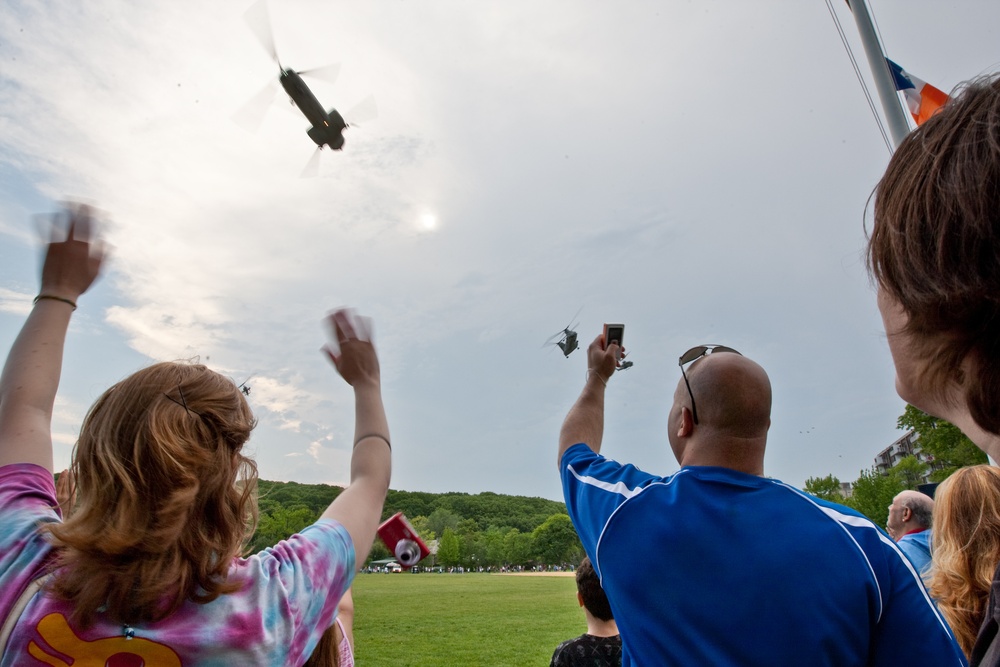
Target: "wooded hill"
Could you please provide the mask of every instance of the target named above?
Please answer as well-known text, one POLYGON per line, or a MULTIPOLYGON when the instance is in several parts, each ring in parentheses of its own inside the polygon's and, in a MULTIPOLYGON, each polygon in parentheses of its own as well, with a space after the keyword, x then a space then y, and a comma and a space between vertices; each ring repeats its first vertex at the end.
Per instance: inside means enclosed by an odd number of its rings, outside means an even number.
MULTIPOLYGON (((389 490, 382 516, 383 520, 398 512, 404 513, 425 541, 439 540, 438 563, 444 565, 485 566, 551 564, 580 561, 582 550, 563 503, 536 497, 513 496, 486 492, 477 494, 457 493, 433 493, 389 490)), ((335 486, 259 480, 259 524, 250 544, 251 552, 276 543, 314 522, 343 489, 335 486)), ((378 559, 390 555, 378 539, 371 557, 378 559)))

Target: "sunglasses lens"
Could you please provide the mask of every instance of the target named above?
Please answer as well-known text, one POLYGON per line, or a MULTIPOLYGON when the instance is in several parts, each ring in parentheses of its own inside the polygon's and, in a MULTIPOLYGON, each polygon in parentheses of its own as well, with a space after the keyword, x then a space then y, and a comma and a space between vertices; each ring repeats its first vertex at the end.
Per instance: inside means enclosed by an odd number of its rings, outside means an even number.
POLYGON ((685 365, 703 356, 708 351, 708 346, 698 346, 690 349, 681 356, 679 360, 679 365, 685 365))
POLYGON ((742 356, 740 352, 732 348, 719 345, 704 345, 691 348, 679 358, 679 365, 683 366, 709 353, 710 349, 712 353, 721 352, 725 352, 734 353, 742 356))

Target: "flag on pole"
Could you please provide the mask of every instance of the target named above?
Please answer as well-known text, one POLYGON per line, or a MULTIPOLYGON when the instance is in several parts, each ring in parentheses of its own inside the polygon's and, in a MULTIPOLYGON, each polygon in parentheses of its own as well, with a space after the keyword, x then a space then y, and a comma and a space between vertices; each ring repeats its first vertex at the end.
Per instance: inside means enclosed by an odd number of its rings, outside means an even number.
POLYGON ((910 112, 918 126, 924 122, 949 100, 949 96, 940 90, 903 70, 899 65, 886 58, 887 63, 892 74, 896 90, 903 93, 910 112))

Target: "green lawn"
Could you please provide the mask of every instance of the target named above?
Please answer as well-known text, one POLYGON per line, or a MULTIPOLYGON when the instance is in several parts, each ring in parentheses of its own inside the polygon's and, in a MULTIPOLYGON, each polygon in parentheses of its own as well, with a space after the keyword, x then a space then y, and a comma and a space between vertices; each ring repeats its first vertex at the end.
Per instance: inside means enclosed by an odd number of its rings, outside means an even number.
POLYGON ((359 667, 378 666, 408 667, 547 666, 556 644, 586 631, 584 614, 577 604, 575 578, 564 576, 512 576, 481 574, 405 574, 358 574, 354 582, 356 659, 359 667))

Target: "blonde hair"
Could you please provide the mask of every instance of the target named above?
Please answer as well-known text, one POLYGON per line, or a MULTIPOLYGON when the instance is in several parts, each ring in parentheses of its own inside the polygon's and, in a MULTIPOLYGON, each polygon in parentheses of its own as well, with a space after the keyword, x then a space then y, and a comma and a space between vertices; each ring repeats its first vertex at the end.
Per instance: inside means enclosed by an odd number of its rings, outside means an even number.
POLYGON ((198 364, 159 363, 137 372, 108 389, 91 408, 81 428, 74 461, 78 497, 73 514, 64 522, 45 525, 59 550, 59 564, 51 591, 74 604, 73 620, 87 627, 102 606, 113 621, 124 623, 151 622, 167 617, 188 600, 203 604, 239 588, 240 583, 226 581, 230 567, 256 522, 256 465, 241 452, 256 422, 242 392, 232 381, 198 364))
POLYGON ((969 656, 984 618, 994 573, 1000 560, 1000 469, 987 465, 978 465, 959 469, 943 482, 936 491, 933 515, 933 567, 928 583, 929 592, 952 629, 963 651, 969 656))

